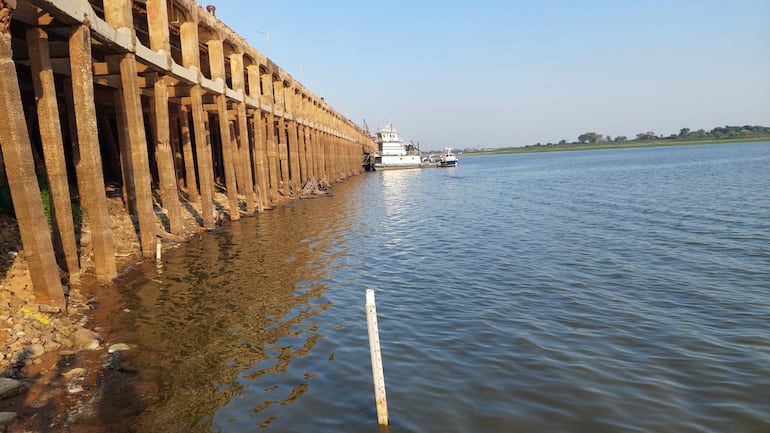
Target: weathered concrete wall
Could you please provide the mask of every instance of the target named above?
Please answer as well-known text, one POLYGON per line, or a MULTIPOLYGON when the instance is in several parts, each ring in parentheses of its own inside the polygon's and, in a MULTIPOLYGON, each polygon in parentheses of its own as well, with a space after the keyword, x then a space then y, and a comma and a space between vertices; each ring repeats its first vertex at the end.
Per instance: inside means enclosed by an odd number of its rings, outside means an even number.
POLYGON ((154 256, 157 240, 185 233, 181 208, 194 206, 200 211, 199 224, 206 228, 213 226, 223 205, 214 202, 217 190, 224 191, 231 219, 263 210, 284 199, 298 198, 306 185, 329 182, 360 172, 362 156, 377 147, 368 135, 310 91, 192 0, 0 0, 0 106, 8 108, 0 135, 0 147, 35 292, 41 303, 59 307, 64 303, 60 275, 68 275, 69 283, 77 282, 81 272, 71 202, 79 204, 91 235, 95 278, 100 283, 108 283, 116 277, 116 256, 107 198, 108 185, 116 183, 134 223, 142 255, 154 256), (42 229, 47 226, 38 179, 42 174, 49 189, 53 231, 42 229))

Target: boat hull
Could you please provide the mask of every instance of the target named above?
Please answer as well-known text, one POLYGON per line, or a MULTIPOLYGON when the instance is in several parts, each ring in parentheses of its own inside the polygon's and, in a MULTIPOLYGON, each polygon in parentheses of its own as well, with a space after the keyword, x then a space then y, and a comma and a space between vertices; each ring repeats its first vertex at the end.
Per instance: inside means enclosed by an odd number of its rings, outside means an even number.
POLYGON ((376 160, 374 166, 375 170, 392 169, 421 168, 423 165, 419 155, 384 155, 376 160))
POLYGON ((425 168, 430 166, 418 165, 381 165, 375 164, 375 167, 374 165, 376 171, 385 170, 389 170, 410 169, 425 168))

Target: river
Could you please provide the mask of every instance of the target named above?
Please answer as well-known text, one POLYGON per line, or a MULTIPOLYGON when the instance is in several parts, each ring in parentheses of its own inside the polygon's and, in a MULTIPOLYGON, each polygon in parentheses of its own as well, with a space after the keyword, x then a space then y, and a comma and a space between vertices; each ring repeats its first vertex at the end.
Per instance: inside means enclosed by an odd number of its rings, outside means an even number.
POLYGON ((234 223, 164 255, 162 267, 148 262, 134 268, 118 282, 120 298, 108 324, 110 343, 131 343, 135 349, 121 353, 95 414, 75 425, 85 431, 177 432, 378 432, 364 305, 366 288, 375 289, 391 432, 770 432, 770 142, 756 143, 461 157, 458 168, 389 171, 364 174, 335 185, 328 197, 299 201, 234 223))

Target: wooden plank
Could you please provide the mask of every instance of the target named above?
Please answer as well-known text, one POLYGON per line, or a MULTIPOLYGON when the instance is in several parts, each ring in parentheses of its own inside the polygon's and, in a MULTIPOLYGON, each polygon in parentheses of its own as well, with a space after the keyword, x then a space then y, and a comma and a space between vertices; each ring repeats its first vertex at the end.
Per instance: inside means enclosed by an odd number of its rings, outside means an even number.
POLYGON ((366 315, 368 332, 370 349, 370 354, 375 394, 376 407, 379 424, 385 426, 389 425, 386 394, 378 327, 378 323, 374 293, 374 289, 366 289, 366 315))

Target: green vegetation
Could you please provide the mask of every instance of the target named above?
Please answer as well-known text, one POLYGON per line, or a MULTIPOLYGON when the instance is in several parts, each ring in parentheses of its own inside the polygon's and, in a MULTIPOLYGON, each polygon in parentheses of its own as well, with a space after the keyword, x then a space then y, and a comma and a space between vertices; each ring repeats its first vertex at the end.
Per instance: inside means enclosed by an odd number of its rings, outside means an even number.
MULTIPOLYGON (((6 215, 15 218, 15 212, 9 187, 5 179, 0 179, 0 215, 6 215)), ((51 198, 47 182, 44 177, 38 175, 38 184, 40 188, 41 197, 47 222, 50 226, 52 223, 52 215, 51 198)), ((82 220, 82 210, 78 203, 72 203, 72 212, 73 220, 79 224, 82 220)))
POLYGON ((601 149, 664 146, 738 142, 770 140, 770 127, 745 125, 743 126, 732 126, 718 127, 708 131, 701 129, 692 132, 689 128, 682 128, 678 134, 672 134, 668 136, 659 136, 650 131, 637 134, 635 139, 629 139, 625 136, 618 136, 614 138, 593 132, 582 133, 575 142, 569 142, 562 140, 558 143, 536 144, 523 147, 516 147, 478 150, 472 149, 466 149, 464 155, 471 155, 555 151, 601 149))

